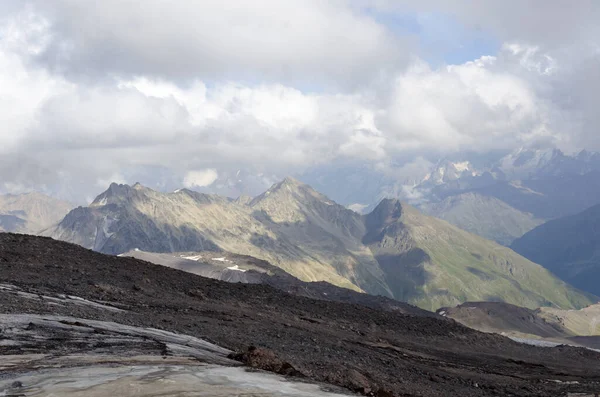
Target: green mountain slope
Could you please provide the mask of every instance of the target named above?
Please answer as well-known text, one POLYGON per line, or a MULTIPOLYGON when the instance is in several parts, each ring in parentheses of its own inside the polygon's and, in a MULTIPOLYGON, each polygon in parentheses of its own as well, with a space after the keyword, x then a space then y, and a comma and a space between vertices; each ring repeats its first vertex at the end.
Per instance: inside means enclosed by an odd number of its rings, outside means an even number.
POLYGON ((171 252, 221 250, 263 259, 304 281, 327 281, 335 285, 406 301, 427 309, 449 306, 471 300, 500 300, 528 307, 551 305, 566 308, 588 305, 593 299, 573 289, 543 269, 504 247, 459 229, 443 221, 422 214, 415 209, 393 200, 385 200, 369 215, 361 216, 330 200, 307 185, 288 177, 253 200, 235 200, 183 190, 172 193, 160 193, 137 184, 132 186, 114 184, 88 207, 74 209, 49 235, 106 253, 119 254, 138 248, 150 252, 171 252))
POLYGON ((385 272, 388 280, 393 279, 397 282, 389 283, 395 297, 401 300, 407 300, 423 308, 434 309, 444 306, 452 306, 465 301, 500 301, 531 308, 542 306, 582 307, 592 302, 594 298, 572 288, 542 267, 522 257, 508 248, 460 229, 442 220, 424 215, 414 208, 394 200, 385 200, 365 219, 370 231, 364 241, 368 245, 385 272))
POLYGON ((468 192, 454 196, 450 196, 438 203, 429 203, 419 207, 424 213, 445 220, 462 229, 507 246, 527 232, 540 225, 544 220, 535 218, 532 214, 520 211, 510 206, 499 199, 472 192, 468 192))
POLYGON ((566 281, 583 290, 596 294, 600 294, 600 205, 596 205, 578 214, 554 220, 535 228, 513 243, 511 247, 520 254, 542 265, 566 281))

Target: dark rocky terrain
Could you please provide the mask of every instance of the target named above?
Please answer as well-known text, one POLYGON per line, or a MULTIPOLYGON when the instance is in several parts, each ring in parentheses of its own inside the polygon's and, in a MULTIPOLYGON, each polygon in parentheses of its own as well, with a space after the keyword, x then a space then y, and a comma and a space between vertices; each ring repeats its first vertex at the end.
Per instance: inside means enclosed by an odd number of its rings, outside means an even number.
POLYGON ((159 253, 146 252, 139 251, 131 251, 120 256, 132 257, 156 264, 173 268, 205 277, 233 283, 262 284, 267 285, 294 295, 315 299, 358 304, 376 309, 391 311, 422 316, 430 316, 440 318, 440 316, 432 312, 424 310, 412 305, 382 296, 371 295, 336 286, 325 281, 313 282, 302 281, 266 261, 246 255, 240 255, 222 251, 216 252, 198 252, 181 254, 159 253), (185 257, 195 258, 195 260, 185 259, 185 257), (238 270, 231 270, 232 266, 238 270))
POLYGON ((511 305, 501 302, 468 302, 452 308, 444 308, 437 310, 441 315, 451 318, 469 327, 486 332, 513 334, 518 336, 523 335, 530 335, 545 338, 564 338, 572 335, 564 326, 558 322, 551 322, 542 317, 539 310, 534 310, 511 305))
MULTIPOLYGON (((255 367, 337 385, 365 395, 394 396, 565 396, 569 393, 600 393, 600 354, 586 349, 569 347, 542 348, 516 343, 502 336, 478 332, 450 320, 374 309, 362 305, 311 299, 292 295, 266 285, 234 284, 209 279, 131 258, 108 256, 48 238, 9 234, 0 234, 0 305, 0 312, 7 314, 48 314, 114 322, 130 326, 155 328, 199 338, 237 352, 230 356, 255 367)), ((26 344, 16 347, 0 342, 0 355, 29 354, 26 344)), ((103 348, 105 352, 120 350, 107 339, 103 348)), ((25 369, 11 366, 4 374, 25 369)), ((82 355, 86 353, 86 345, 76 345, 82 355)), ((0 337, 7 339, 4 331, 0 337)))
POLYGON ((443 308, 438 310, 439 314, 457 321, 471 328, 486 332, 491 332, 519 338, 523 338, 556 342, 563 344, 578 345, 595 349, 599 349, 600 331, 600 304, 595 304, 579 310, 566 310, 549 307, 542 307, 534 310, 520 307, 500 302, 469 302, 452 308, 443 308))

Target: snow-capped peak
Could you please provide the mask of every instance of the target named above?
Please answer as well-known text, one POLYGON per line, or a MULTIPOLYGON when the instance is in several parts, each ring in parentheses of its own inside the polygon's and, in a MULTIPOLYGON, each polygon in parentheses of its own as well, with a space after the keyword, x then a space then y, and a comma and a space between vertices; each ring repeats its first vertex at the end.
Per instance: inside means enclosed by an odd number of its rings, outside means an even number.
POLYGON ((426 175, 421 182, 426 182, 430 184, 439 185, 458 179, 465 176, 474 176, 478 174, 469 161, 464 161, 454 162, 446 160, 442 160, 435 165, 431 172, 426 175))

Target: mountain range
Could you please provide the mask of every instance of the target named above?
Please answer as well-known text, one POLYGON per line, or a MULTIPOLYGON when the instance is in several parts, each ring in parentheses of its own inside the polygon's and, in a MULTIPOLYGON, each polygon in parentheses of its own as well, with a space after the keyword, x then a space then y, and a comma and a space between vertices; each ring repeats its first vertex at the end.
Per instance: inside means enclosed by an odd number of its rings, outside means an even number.
POLYGON ((423 214, 413 207, 394 199, 385 199, 369 214, 361 215, 336 203, 307 185, 292 178, 287 178, 253 199, 231 199, 184 189, 169 193, 161 193, 138 184, 133 186, 113 184, 88 206, 74 209, 57 225, 46 230, 44 234, 108 254, 120 254, 137 249, 150 252, 223 251, 251 256, 264 260, 303 281, 326 281, 338 286, 408 302, 429 310, 475 300, 497 300, 532 308, 548 305, 566 308, 583 307, 597 300, 594 296, 580 292, 561 281, 542 267, 495 243, 460 229, 444 221, 423 214))
POLYGON ((520 149, 486 165, 477 166, 469 161, 456 162, 440 161, 422 181, 411 188, 411 195, 419 198, 418 206, 424 211, 447 220, 460 227, 503 244, 507 245, 527 232, 545 221, 576 213, 600 202, 600 154, 583 151, 575 155, 567 155, 557 149, 537 150, 520 149))
MULTIPOLYGON (((580 212, 593 205, 600 203, 600 153, 584 151, 568 154, 553 148, 519 148, 511 152, 457 153, 440 158, 433 154, 425 158, 409 159, 396 159, 374 166, 338 160, 331 164, 311 167, 293 175, 338 203, 363 214, 370 213, 383 198, 397 198, 410 204, 431 215, 442 218, 459 227, 507 246, 540 223, 580 212)), ((222 168, 209 169, 216 178, 211 184, 201 186, 191 185, 178 171, 163 167, 140 165, 123 170, 120 180, 130 183, 140 181, 143 185, 162 192, 170 192, 183 186, 205 194, 217 194, 228 197, 255 197, 286 176, 273 169, 250 169, 222 168)), ((66 197, 79 204, 89 203, 90 190, 80 192, 74 197, 64 192, 76 193, 73 187, 49 186, 47 191, 55 193, 59 197, 66 197)))
POLYGON ((0 195, 0 231, 34 234, 39 232, 60 221, 74 206, 68 202, 35 192, 15 195, 12 194, 0 195))
POLYGON ((534 216, 530 213, 517 210, 498 198, 473 192, 467 192, 447 197, 441 201, 433 203, 423 203, 418 208, 428 214, 447 221, 465 230, 507 246, 527 232, 544 222, 543 220, 534 216))
POLYGON ((600 154, 586 151, 570 155, 556 149, 526 149, 522 148, 502 156, 492 153, 485 155, 465 154, 439 160, 427 166, 414 167, 408 172, 404 166, 397 174, 389 170, 385 176, 378 171, 364 168, 349 168, 307 173, 302 179, 312 184, 334 199, 364 213, 371 211, 382 198, 395 197, 406 201, 429 214, 446 220, 464 229, 507 246, 528 231, 545 221, 577 213, 600 202, 600 154))
POLYGON ((514 242, 511 246, 518 253, 544 266, 558 276, 581 289, 598 294, 600 293, 600 205, 596 205, 580 213, 550 221, 532 230, 514 242))

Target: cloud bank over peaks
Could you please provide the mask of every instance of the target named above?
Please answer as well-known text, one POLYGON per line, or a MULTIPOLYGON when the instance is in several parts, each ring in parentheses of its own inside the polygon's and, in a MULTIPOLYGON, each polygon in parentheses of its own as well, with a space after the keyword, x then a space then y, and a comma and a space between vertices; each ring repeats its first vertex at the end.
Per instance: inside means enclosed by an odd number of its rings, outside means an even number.
MULTIPOLYGON (((385 175, 403 174, 451 153, 510 150, 523 146, 600 149, 598 99, 600 88, 600 35, 573 42, 595 29, 590 19, 596 14, 577 2, 563 15, 572 22, 565 33, 572 41, 538 35, 539 26, 516 26, 512 33, 501 28, 510 11, 489 1, 469 8, 460 1, 451 13, 443 3, 433 1, 415 4, 376 2, 383 12, 396 12, 400 6, 409 19, 412 12, 446 12, 468 26, 478 19, 501 44, 495 53, 476 54, 470 61, 457 64, 431 64, 419 49, 418 30, 398 29, 369 13, 361 1, 289 1, 259 0, 255 2, 211 1, 191 3, 183 0, 138 2, 109 0, 90 5, 74 0, 10 0, 0 5, 0 123, 1 191, 44 189, 66 196, 88 197, 98 191, 98 184, 114 179, 134 184, 141 175, 148 185, 159 188, 237 186, 236 172, 242 169, 255 187, 277 177, 338 163, 363 165, 385 175)), ((541 20, 553 21, 560 16, 554 2, 545 9, 537 11, 541 20)), ((533 11, 529 4, 514 4, 515 20, 524 21, 533 11)))

